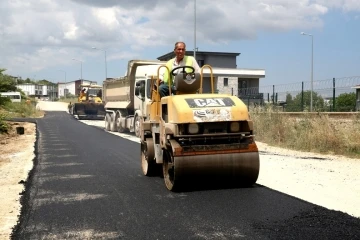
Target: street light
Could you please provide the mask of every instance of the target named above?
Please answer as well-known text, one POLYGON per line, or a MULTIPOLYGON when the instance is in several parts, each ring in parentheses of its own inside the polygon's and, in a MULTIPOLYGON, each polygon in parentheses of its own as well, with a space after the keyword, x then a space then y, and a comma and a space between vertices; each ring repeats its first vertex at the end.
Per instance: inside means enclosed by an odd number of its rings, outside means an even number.
POLYGON ((196 45, 196 0, 194 0, 194 55, 193 53, 195 60, 196 58, 196 48, 197 50, 196 45))
POLYGON ((66 100, 66 92, 67 88, 66 75, 66 71, 62 70, 58 70, 64 72, 65 87, 64 92, 64 96, 66 100))
POLYGON ((80 74, 81 72, 81 82, 83 80, 82 75, 82 61, 81 60, 73 59, 75 58, 71 59, 79 62, 80 62, 81 66, 80 72, 81 70, 80 74))
POLYGON ((313 36, 314 35, 310 34, 304 32, 301 32, 301 36, 302 35, 310 36, 311 38, 311 43, 312 41, 311 48, 311 86, 310 103, 310 112, 312 112, 313 108, 313 36))
POLYGON ((107 78, 107 63, 106 50, 97 48, 96 47, 92 47, 92 49, 97 49, 103 51, 104 51, 105 59, 105 81, 107 78))

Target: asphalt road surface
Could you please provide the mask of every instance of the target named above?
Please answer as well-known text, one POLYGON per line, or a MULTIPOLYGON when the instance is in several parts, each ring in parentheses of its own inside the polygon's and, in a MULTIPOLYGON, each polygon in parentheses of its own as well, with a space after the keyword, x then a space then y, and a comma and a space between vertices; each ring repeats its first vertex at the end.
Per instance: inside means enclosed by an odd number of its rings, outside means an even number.
POLYGON ((174 193, 167 190, 161 177, 146 177, 141 174, 139 144, 108 133, 99 128, 83 124, 64 112, 48 112, 44 118, 37 120, 38 127, 35 166, 26 185, 26 190, 22 198, 23 207, 19 223, 14 230, 13 239, 360 239, 360 220, 343 213, 323 208, 259 185, 249 188, 233 188, 206 186, 174 193))

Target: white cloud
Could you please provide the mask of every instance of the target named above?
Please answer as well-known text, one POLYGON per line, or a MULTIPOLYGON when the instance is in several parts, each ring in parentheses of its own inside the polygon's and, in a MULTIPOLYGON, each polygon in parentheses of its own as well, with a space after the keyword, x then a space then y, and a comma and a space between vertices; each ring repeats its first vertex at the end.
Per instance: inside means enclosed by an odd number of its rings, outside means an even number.
POLYGON ((349 12, 356 11, 360 11, 360 1, 358 0, 316 0, 317 3, 321 5, 325 5, 330 8, 338 8, 343 10, 344 11, 349 12))
MULTIPOLYGON (((67 60, 77 56, 83 58, 100 53, 91 49, 92 46, 115 49, 109 59, 117 59, 132 56, 141 56, 141 51, 152 46, 169 45, 178 40, 192 39, 194 19, 194 0, 175 1, 159 0, 109 0, 105 1, 93 0, 9 0, 0 2, 0 66, 16 71, 35 71, 40 69, 63 64, 69 64, 67 60)), ((296 1, 282 0, 225 0, 221 1, 197 0, 197 37, 199 41, 215 44, 222 44, 235 40, 256 38, 258 31, 287 31, 295 29, 301 30, 322 27, 322 17, 331 9, 340 9, 344 11, 360 11, 360 0, 300 0, 296 1)))

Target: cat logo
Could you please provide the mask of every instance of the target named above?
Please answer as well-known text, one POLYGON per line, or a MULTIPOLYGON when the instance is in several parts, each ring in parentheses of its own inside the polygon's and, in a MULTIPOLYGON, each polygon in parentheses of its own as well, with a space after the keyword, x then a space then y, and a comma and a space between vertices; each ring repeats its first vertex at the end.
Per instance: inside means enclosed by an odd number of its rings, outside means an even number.
POLYGON ((230 98, 224 97, 226 98, 203 98, 189 99, 185 99, 188 104, 190 108, 195 108, 214 107, 230 107, 235 105, 231 98, 230 98))
POLYGON ((226 106, 222 98, 209 98, 207 99, 194 99, 195 104, 199 107, 217 107, 226 106))

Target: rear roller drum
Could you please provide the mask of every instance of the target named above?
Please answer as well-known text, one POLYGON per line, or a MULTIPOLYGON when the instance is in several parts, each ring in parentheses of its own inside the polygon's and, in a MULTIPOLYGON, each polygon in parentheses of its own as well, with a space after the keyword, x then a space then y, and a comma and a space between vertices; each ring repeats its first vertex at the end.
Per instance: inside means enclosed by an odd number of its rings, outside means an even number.
POLYGON ((178 187, 178 182, 176 179, 175 168, 175 164, 174 159, 171 152, 168 150, 163 150, 163 173, 165 184, 168 190, 173 191, 175 191, 178 187))

